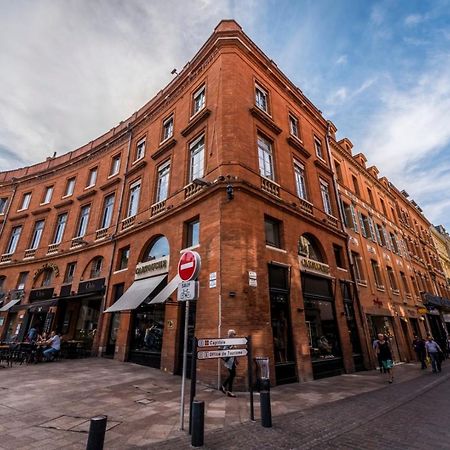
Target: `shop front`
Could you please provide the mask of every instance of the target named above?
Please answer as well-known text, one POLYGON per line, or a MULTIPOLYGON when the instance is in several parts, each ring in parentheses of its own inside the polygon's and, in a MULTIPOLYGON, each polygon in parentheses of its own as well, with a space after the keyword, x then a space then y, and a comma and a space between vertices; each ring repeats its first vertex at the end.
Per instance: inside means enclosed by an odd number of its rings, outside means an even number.
POLYGON ((424 295, 424 304, 427 310, 427 319, 429 326, 429 331, 433 337, 440 345, 445 347, 447 340, 447 327, 444 318, 444 314, 450 312, 450 300, 445 298, 426 293, 424 295))
POLYGON ((378 334, 382 334, 386 336, 389 340, 393 354, 394 361, 401 361, 400 357, 400 353, 399 344, 394 331, 394 326, 393 317, 389 315, 379 315, 367 314, 367 318, 369 329, 371 333, 371 341, 377 340, 378 334))

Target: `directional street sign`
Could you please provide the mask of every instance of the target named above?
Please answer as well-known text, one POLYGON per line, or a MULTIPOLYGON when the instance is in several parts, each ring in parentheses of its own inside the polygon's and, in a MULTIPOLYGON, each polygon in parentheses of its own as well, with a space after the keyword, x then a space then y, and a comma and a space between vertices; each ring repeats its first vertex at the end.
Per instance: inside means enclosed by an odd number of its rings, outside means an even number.
POLYGON ((227 350, 206 351, 202 351, 198 352, 198 359, 213 359, 231 357, 235 357, 246 356, 248 353, 247 349, 229 349, 227 350))
POLYGON ((198 342, 198 347, 212 347, 216 346, 233 345, 243 345, 247 344, 247 338, 232 338, 218 339, 212 338, 214 339, 199 339, 198 342))
POLYGON ((178 289, 177 296, 178 301, 186 301, 197 300, 198 296, 198 282, 196 281, 189 281, 187 282, 182 282, 178 285, 178 289))

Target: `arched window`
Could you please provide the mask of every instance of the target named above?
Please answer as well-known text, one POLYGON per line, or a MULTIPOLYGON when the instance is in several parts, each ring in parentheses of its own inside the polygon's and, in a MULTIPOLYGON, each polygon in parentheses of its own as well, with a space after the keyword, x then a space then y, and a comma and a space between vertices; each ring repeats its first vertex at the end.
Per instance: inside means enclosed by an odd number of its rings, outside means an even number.
POLYGON ((299 255, 301 255, 313 260, 320 262, 325 262, 319 245, 315 237, 309 234, 305 234, 300 237, 298 244, 298 251, 299 255))
POLYGON ((149 261, 166 256, 168 256, 170 252, 170 248, 168 240, 165 236, 161 236, 154 240, 153 240, 144 253, 143 257, 142 262, 146 262, 149 261))
POLYGON ((41 284, 42 287, 46 287, 51 285, 53 280, 53 269, 51 268, 47 268, 43 271, 42 275, 42 279, 41 284))

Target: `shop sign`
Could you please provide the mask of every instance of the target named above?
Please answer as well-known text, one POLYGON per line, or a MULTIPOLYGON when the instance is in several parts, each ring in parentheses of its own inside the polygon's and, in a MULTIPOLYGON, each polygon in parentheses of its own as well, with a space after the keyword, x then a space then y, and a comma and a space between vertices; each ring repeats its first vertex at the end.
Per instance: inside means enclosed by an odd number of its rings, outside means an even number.
POLYGON ((62 285, 60 291, 60 297, 65 297, 71 295, 72 284, 66 284, 66 285, 62 285))
POLYGON ((330 269, 328 265, 305 257, 300 257, 300 261, 301 269, 305 271, 311 272, 323 275, 329 275, 330 273, 330 269))
POLYGON ((52 298, 54 292, 54 288, 43 288, 39 289, 35 289, 30 291, 29 300, 32 301, 39 300, 43 300, 52 298))
POLYGON ((135 275, 135 280, 151 277, 167 273, 169 268, 169 256, 156 259, 146 262, 140 263, 136 266, 135 275))
POLYGON ((36 280, 42 272, 43 272, 48 269, 52 269, 55 275, 55 277, 58 277, 60 272, 59 273, 59 269, 57 265, 53 263, 45 263, 44 265, 35 271, 33 276, 33 280, 36 280))
POLYGON ((105 278, 99 278, 101 279, 90 280, 83 282, 80 283, 78 287, 78 294, 91 292, 100 291, 104 289, 105 282, 105 278))

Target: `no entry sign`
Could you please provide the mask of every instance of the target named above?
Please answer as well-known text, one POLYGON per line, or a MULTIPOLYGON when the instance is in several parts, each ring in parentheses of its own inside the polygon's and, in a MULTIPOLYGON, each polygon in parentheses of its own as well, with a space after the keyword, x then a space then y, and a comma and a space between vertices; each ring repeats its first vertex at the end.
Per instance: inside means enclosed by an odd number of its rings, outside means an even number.
POLYGON ((200 270, 201 262, 201 257, 197 252, 193 251, 185 251, 180 258, 178 265, 178 273, 182 281, 188 281, 196 279, 200 270))

